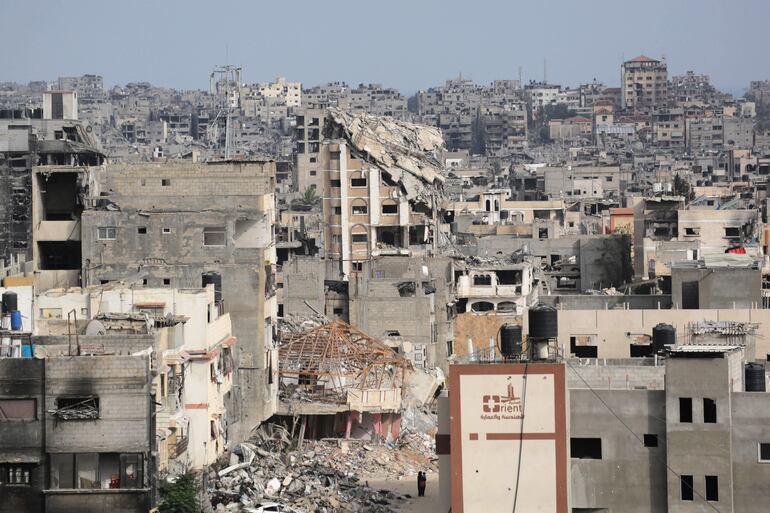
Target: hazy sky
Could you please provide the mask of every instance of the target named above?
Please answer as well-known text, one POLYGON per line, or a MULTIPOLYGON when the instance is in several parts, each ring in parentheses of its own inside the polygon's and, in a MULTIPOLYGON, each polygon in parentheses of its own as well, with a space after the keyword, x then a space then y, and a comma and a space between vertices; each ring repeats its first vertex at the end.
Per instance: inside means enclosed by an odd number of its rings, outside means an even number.
POLYGON ((108 86, 138 80, 182 89, 207 88, 211 67, 228 62, 244 66, 244 82, 266 81, 279 75, 311 85, 327 81, 378 82, 409 93, 442 83, 460 73, 482 83, 497 78, 517 78, 520 65, 525 80, 542 79, 545 59, 548 81, 572 86, 595 78, 609 85, 618 85, 620 62, 641 53, 668 61, 670 75, 690 69, 710 75, 717 86, 735 93, 747 86, 749 79, 770 79, 770 0, 539 0, 374 0, 251 0, 237 1, 225 0, 0 0, 1 37, 0 42, 0 81, 24 82, 87 73, 102 74, 108 86))

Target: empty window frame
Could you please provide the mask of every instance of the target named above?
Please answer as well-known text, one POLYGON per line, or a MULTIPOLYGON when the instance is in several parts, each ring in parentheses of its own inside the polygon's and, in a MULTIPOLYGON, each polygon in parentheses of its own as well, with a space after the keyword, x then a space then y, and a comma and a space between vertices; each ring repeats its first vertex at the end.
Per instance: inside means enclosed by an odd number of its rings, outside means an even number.
POLYGON ((758 455, 758 462, 765 463, 770 463, 770 442, 760 442, 757 449, 758 455))
POLYGON ((381 207, 381 211, 383 215, 394 215, 398 214, 398 205, 399 204, 387 202, 389 203, 383 203, 381 207))
POLYGON ((171 180, 169 179, 161 179, 161 186, 170 186, 171 184, 171 180))
POLYGON ((0 399, 0 422, 27 421, 32 421, 36 420, 36 400, 32 398, 30 399, 0 399))
POLYGON ((351 187, 357 188, 360 187, 366 187, 367 185, 367 178, 365 177, 352 177, 350 181, 351 183, 351 187))
POLYGON ((680 422, 685 423, 692 423, 692 398, 685 398, 681 397, 683 398, 679 398, 679 418, 680 422))
POLYGON ((362 272, 363 270, 363 261, 354 261, 352 262, 351 263, 351 270, 354 272, 362 272))
POLYGON ((97 236, 98 240, 116 240, 117 228, 113 226, 102 226, 97 228, 97 236))
POLYGON ((736 227, 725 227, 724 230, 726 239, 727 238, 733 238, 740 237, 740 228, 736 227))
POLYGON ((351 239, 352 243, 366 243, 368 239, 368 238, 366 233, 355 233, 351 234, 351 239))
POLYGON ((355 205, 352 205, 351 209, 352 215, 366 215, 368 212, 368 206, 365 204, 359 204, 355 205))
POLYGON ((32 469, 32 465, 24 464, 4 464, 0 466, 0 485, 13 485, 30 486, 30 478, 32 469))
POLYGON ((203 246, 225 246, 226 240, 226 231, 225 227, 205 227, 203 230, 203 246))
POLYGON ((601 438, 570 438, 570 454, 572 459, 602 459, 602 447, 601 438))
POLYGON ((680 496, 682 501, 694 501, 693 479, 693 475, 680 475, 680 496))
POLYGON ((56 410, 48 412, 58 420, 63 421, 88 420, 94 420, 99 418, 99 398, 94 396, 71 396, 67 397, 58 397, 55 402, 56 406, 56 410))
POLYGON ((684 228, 685 234, 685 236, 699 236, 700 234, 700 228, 698 227, 686 227, 684 228))
POLYGON ((142 227, 137 227, 137 233, 140 234, 147 234, 147 227, 145 226, 140 226, 142 227))
POLYGON ((644 446, 647 447, 658 447, 658 435, 656 434, 644 434, 643 436, 644 446))
POLYGON ((703 409, 704 423, 717 423, 717 408, 715 400, 707 398, 703 398, 703 409))
POLYGON ((170 227, 163 227, 162 229, 162 233, 165 234, 170 234, 172 230, 171 229, 170 227))
POLYGON ((717 502, 719 499, 719 493, 718 476, 713 476, 705 475, 706 500, 708 501, 717 502))

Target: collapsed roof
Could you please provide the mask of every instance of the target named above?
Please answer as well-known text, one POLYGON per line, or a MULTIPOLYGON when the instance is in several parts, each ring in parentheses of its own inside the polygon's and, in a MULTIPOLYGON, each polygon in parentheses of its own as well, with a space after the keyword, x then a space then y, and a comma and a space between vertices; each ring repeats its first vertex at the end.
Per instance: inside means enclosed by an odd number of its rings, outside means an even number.
POLYGON ((408 360, 383 343, 369 336, 343 321, 336 320, 301 333, 295 333, 287 336, 279 350, 279 374, 283 384, 289 384, 296 380, 299 385, 321 385, 320 393, 325 396, 343 395, 346 389, 390 389, 400 387, 403 382, 404 370, 411 368, 408 360))
POLYGON ((364 113, 353 114, 338 108, 329 108, 325 133, 328 137, 346 139, 354 154, 358 154, 388 174, 392 180, 400 185, 410 200, 420 200, 431 206, 433 205, 433 196, 441 193, 441 186, 445 178, 442 173, 443 167, 441 159, 444 149, 444 143, 440 129, 398 120, 389 117, 377 116, 364 113))

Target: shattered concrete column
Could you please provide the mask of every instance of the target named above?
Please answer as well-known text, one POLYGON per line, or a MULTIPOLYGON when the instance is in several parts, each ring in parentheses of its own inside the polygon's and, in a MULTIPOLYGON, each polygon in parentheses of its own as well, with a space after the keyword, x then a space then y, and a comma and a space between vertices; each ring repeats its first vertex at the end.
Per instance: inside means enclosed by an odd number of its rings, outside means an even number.
POLYGON ((351 434, 352 428, 352 424, 353 420, 354 412, 350 411, 347 416, 346 426, 345 439, 349 439, 351 434))

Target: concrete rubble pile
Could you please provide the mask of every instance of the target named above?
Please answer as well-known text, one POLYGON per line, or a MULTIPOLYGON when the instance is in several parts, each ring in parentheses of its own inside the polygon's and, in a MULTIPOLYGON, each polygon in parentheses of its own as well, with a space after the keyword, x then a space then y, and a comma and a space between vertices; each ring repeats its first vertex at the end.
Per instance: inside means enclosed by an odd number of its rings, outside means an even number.
POLYGON ((389 480, 415 476, 418 470, 437 471, 431 436, 421 433, 409 433, 396 443, 379 444, 354 440, 305 440, 301 445, 294 440, 286 429, 278 425, 263 425, 249 442, 239 444, 231 452, 229 466, 208 472, 209 498, 216 511, 255 511, 255 506, 264 501, 272 501, 298 512, 314 513, 359 512, 388 513, 396 511, 399 504, 407 498, 386 490, 378 490, 368 486, 368 479, 389 480))
POLYGON ((400 183, 410 199, 419 199, 433 207, 434 196, 441 194, 441 187, 444 181, 442 158, 444 143, 440 129, 393 119, 388 117, 376 116, 363 113, 353 114, 338 108, 329 108, 328 113, 332 137, 344 137, 352 146, 352 150, 363 155, 388 174, 393 181, 400 183))
POLYGON ((330 322, 329 318, 323 315, 314 313, 290 313, 279 319, 279 332, 288 334, 304 332, 316 327, 330 322))

